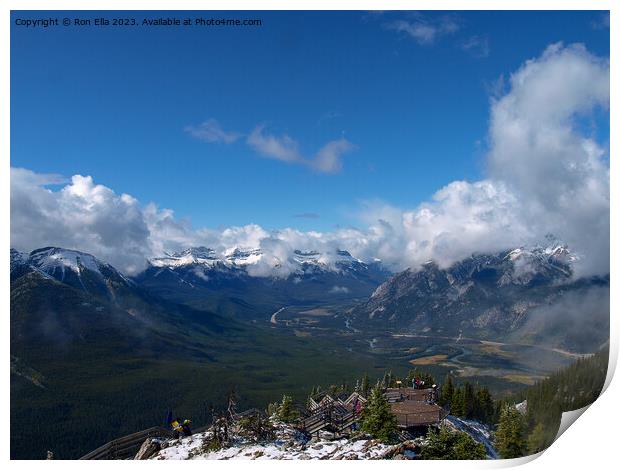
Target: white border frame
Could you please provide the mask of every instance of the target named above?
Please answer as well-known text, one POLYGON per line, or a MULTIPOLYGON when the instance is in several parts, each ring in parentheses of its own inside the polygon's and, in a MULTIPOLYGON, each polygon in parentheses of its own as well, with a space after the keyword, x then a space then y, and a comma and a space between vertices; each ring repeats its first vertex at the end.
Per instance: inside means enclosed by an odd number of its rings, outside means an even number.
MULTIPOLYGON (((0 284, 2 288, 2 310, 8 323, 10 309, 8 256, 10 244, 10 106, 10 10, 488 10, 611 10, 610 31, 611 93, 610 133, 611 195, 612 207, 616 207, 617 192, 612 182, 618 182, 617 167, 611 158, 615 144, 614 138, 618 104, 614 77, 617 77, 617 43, 618 14, 613 0, 502 0, 471 0, 466 2, 457 0, 386 0, 381 2, 366 0, 353 1, 339 0, 298 0, 294 4, 277 0, 229 0, 225 1, 171 0, 93 0, 88 2, 73 0, 6 0, 2 3, 0 24, 1 76, 1 96, 2 110, 0 115, 2 159, 0 167, 0 190, 2 194, 0 209, 6 226, 0 233, 0 249, 4 250, 5 262, 0 272, 0 284)), ((609 468, 614 460, 617 444, 616 423, 620 423, 619 399, 620 387, 617 380, 610 382, 618 360, 618 294, 615 284, 618 262, 618 251, 615 244, 611 242, 611 316, 610 361, 605 393, 579 419, 577 425, 572 426, 539 458, 528 457, 509 461, 419 462, 398 463, 385 461, 348 463, 331 461, 325 462, 294 461, 296 465, 314 466, 325 465, 330 467, 344 465, 418 465, 427 468, 492 468, 509 467, 531 461, 527 468, 548 470, 549 466, 562 469, 609 468)), ((10 365, 6 358, 10 353, 10 333, 7 327, 4 331, 4 386, 1 391, 5 408, 8 412, 10 365)), ((208 463, 209 467, 250 468, 264 469, 272 465, 286 465, 294 462, 260 462, 221 461, 208 463)), ((80 461, 10 461, 13 467, 28 467, 32 465, 70 466, 84 464, 80 461)), ((1 429, 1 439, 5 461, 9 461, 10 425, 8 415, 1 429)), ((91 464, 108 468, 118 465, 180 465, 176 462, 147 463, 143 462, 99 462, 91 464)), ((618 221, 612 209, 610 240, 618 240, 618 221)), ((197 462, 184 462, 183 465, 202 465, 197 462)))

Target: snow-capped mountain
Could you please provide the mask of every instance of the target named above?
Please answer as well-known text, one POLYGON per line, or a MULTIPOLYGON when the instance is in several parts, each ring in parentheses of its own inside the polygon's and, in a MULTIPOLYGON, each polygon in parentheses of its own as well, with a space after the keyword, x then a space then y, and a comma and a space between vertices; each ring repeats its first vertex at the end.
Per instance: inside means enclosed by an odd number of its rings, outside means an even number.
POLYGON ((132 281, 127 278, 112 266, 89 254, 78 251, 54 247, 45 247, 26 253, 11 248, 11 279, 20 276, 27 272, 36 272, 45 277, 51 278, 76 288, 96 294, 111 294, 113 290, 123 287, 128 287, 132 285, 132 281))
MULTIPOLYGON (((223 270, 245 270, 249 267, 256 266, 265 261, 267 256, 261 249, 245 248, 238 247, 219 253, 208 247, 191 247, 179 252, 167 253, 163 256, 149 260, 150 265, 154 267, 174 269, 189 266, 200 267, 206 270, 216 269, 223 270)), ((286 277, 290 275, 301 274, 316 270, 336 271, 356 269, 367 269, 367 265, 344 250, 337 250, 333 253, 320 253, 316 251, 309 251, 295 250, 290 257, 283 259, 278 259, 274 257, 270 257, 268 266, 272 268, 266 277, 286 277)), ((253 274, 250 269, 249 274, 253 274)))
POLYGON ((381 324, 393 330, 429 334, 476 336, 498 338, 520 328, 528 318, 528 313, 540 307, 551 305, 568 292, 586 290, 594 285, 603 286, 608 285, 609 279, 572 279, 572 264, 578 259, 565 245, 555 242, 548 246, 522 247, 493 254, 483 254, 473 255, 445 269, 432 262, 425 263, 419 270, 409 269, 395 275, 377 288, 365 303, 355 308, 352 314, 358 328, 381 324))
POLYGON ((512 250, 504 257, 512 263, 511 269, 507 269, 503 277, 499 280, 499 285, 512 283, 521 284, 527 284, 533 281, 537 277, 555 278, 570 277, 572 272, 571 265, 580 259, 575 254, 571 253, 567 246, 558 242, 548 246, 536 246, 532 248, 520 247, 512 250))
POLYGON ((189 248, 183 251, 177 253, 165 254, 165 256, 158 258, 154 258, 150 260, 150 265, 158 267, 175 267, 193 264, 200 265, 213 266, 220 262, 221 260, 212 249, 204 247, 198 247, 196 248, 189 248))
POLYGON ((281 259, 257 249, 235 248, 222 253, 206 247, 193 247, 150 260, 148 268, 134 278, 138 284, 159 296, 196 307, 227 314, 237 314, 242 311, 242 316, 254 318, 272 314, 277 309, 287 305, 303 303, 321 303, 346 301, 367 296, 390 275, 378 262, 366 264, 342 249, 331 253, 296 250, 286 258, 281 259))

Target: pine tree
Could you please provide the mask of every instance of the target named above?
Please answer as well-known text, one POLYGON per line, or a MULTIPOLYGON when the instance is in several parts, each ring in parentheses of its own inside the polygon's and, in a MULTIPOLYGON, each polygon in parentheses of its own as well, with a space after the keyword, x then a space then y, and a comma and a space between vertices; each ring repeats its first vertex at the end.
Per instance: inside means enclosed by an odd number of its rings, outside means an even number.
POLYGON ((453 455, 452 459, 457 460, 482 460, 486 459, 486 450, 483 444, 476 442, 469 434, 462 432, 458 432, 458 437, 452 448, 453 450, 453 455))
POLYGON ((545 433, 544 427, 542 423, 538 423, 534 428, 528 437, 528 450, 530 454, 534 454, 542 451, 547 448, 551 444, 547 440, 545 433))
POLYGON ((476 418, 477 419, 485 423, 489 423, 492 422, 494 411, 494 407, 493 400, 489 391, 485 386, 477 391, 476 399, 477 403, 476 418))
POLYGON ((463 416, 464 403, 463 402, 463 394, 461 388, 455 388, 452 396, 451 405, 451 409, 450 413, 455 416, 463 416))
POLYGON ((501 413, 497 430, 495 434, 495 445, 502 458, 516 458, 525 455, 527 451, 527 444, 525 438, 525 421, 521 413, 513 406, 505 406, 501 413))
POLYGON ((370 391, 370 387, 369 378, 367 373, 366 372, 362 378, 361 385, 360 387, 361 393, 364 397, 368 397, 370 391))
POLYGON ((385 372, 382 381, 382 387, 384 388, 388 388, 393 387, 394 382, 394 378, 391 370, 385 372))
POLYGON ((413 370, 409 370, 409 371, 406 378, 407 384, 407 386, 411 386, 414 379, 415 379, 417 371, 417 369, 411 369, 413 370))
POLYGON ((432 388, 433 385, 435 385, 435 381, 432 375, 426 373, 422 375, 422 379, 424 383, 424 388, 432 388))
POLYGON ((473 387, 471 383, 465 382, 463 390, 463 401, 462 414, 465 418, 470 419, 473 417, 473 413, 475 406, 475 397, 473 387))
POLYGON ((371 392, 368 401, 363 409, 361 413, 360 430, 363 432, 368 433, 385 442, 389 442, 393 437, 397 430, 397 422, 396 417, 392 412, 389 404, 385 398, 381 387, 375 387, 371 392))
POLYGON ((291 423, 295 421, 298 417, 298 412, 294 409, 293 404, 292 398, 287 395, 283 395, 282 401, 278 407, 277 412, 277 416, 282 422, 287 423, 291 423))
POLYGON ((427 444, 421 448, 421 458, 425 460, 480 460, 486 458, 486 451, 484 445, 476 442, 473 438, 464 432, 456 431, 451 431, 446 427, 443 427, 438 431, 431 429, 427 435, 427 444))
POLYGON ((447 374, 444 384, 441 390, 441 396, 440 394, 439 404, 442 406, 451 404, 454 391, 454 387, 451 375, 447 374))

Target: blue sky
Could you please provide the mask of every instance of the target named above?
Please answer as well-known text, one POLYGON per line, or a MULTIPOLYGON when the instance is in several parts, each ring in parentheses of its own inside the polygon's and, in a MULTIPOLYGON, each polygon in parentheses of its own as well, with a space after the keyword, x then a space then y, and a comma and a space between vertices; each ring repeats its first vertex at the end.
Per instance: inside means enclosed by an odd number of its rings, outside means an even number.
MULTIPOLYGON (((453 180, 473 181, 483 177, 490 98, 502 74, 506 79, 528 59, 539 56, 550 43, 583 43, 594 56, 609 56, 609 31, 600 12, 393 12, 384 14, 359 12, 229 12, 216 15, 233 18, 261 18, 261 27, 24 28, 11 25, 11 165, 45 173, 92 175, 96 183, 175 211, 176 216, 190 219, 194 226, 214 227, 257 223, 268 229, 291 226, 304 230, 327 230, 356 223, 355 214, 361 201, 380 200, 399 207, 414 207, 453 180), (328 174, 308 165, 267 158, 245 141, 259 125, 264 135, 295 140, 298 154, 308 161, 329 142, 345 139, 352 148, 341 157, 342 169, 328 174), (186 129, 214 119, 232 142, 208 142, 194 137, 186 129)), ((606 114, 589 124, 599 141, 609 140, 606 114)), ((64 13, 12 13, 13 18, 64 17, 64 13)), ((116 17, 113 13, 88 12, 84 17, 116 17)), ((186 12, 168 13, 164 16, 193 17, 186 12)), ((145 17, 142 12, 123 16, 145 17)))

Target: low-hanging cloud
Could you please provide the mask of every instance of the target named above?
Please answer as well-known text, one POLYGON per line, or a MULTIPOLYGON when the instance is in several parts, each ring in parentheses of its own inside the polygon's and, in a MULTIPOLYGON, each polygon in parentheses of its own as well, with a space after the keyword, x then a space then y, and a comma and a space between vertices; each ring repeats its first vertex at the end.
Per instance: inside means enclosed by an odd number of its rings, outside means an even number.
MULTIPOLYGON (((130 273, 143 268, 146 258, 192 246, 208 246, 222 253, 228 253, 236 247, 260 248, 265 254, 259 263, 251 268, 251 275, 262 276, 277 272, 283 276, 294 269, 293 250, 321 252, 324 262, 332 265, 340 248, 363 260, 380 259, 394 270, 414 268, 431 259, 445 267, 476 252, 492 252, 541 242, 551 232, 581 257, 576 267, 578 275, 609 273, 609 176, 608 153, 594 137, 586 134, 579 120, 597 108, 606 109, 609 104, 609 61, 590 54, 583 46, 554 44, 539 57, 526 61, 508 80, 507 91, 491 100, 486 179, 477 182, 455 181, 438 190, 431 200, 409 210, 378 202, 366 202, 359 210, 360 228, 345 228, 327 232, 304 232, 291 228, 268 232, 257 224, 216 230, 193 228, 188 221, 177 219, 172 211, 149 204, 143 207, 135 198, 95 183, 91 177, 77 175, 58 190, 49 186, 63 183, 58 176, 38 174, 25 169, 13 168, 11 172, 11 243, 15 248, 28 250, 47 245, 56 245, 90 252, 130 273)), ((263 128, 257 128, 248 138, 263 155, 289 162, 315 165, 323 171, 338 171, 342 154, 351 149, 345 140, 329 142, 312 159, 304 160, 294 139, 266 134, 263 128)))
POLYGON ((537 307, 528 312, 514 339, 521 341, 537 342, 542 341, 550 347, 567 348, 579 353, 590 352, 596 350, 609 340, 610 314, 610 291, 608 286, 592 286, 580 290, 568 292, 550 304, 537 307))

